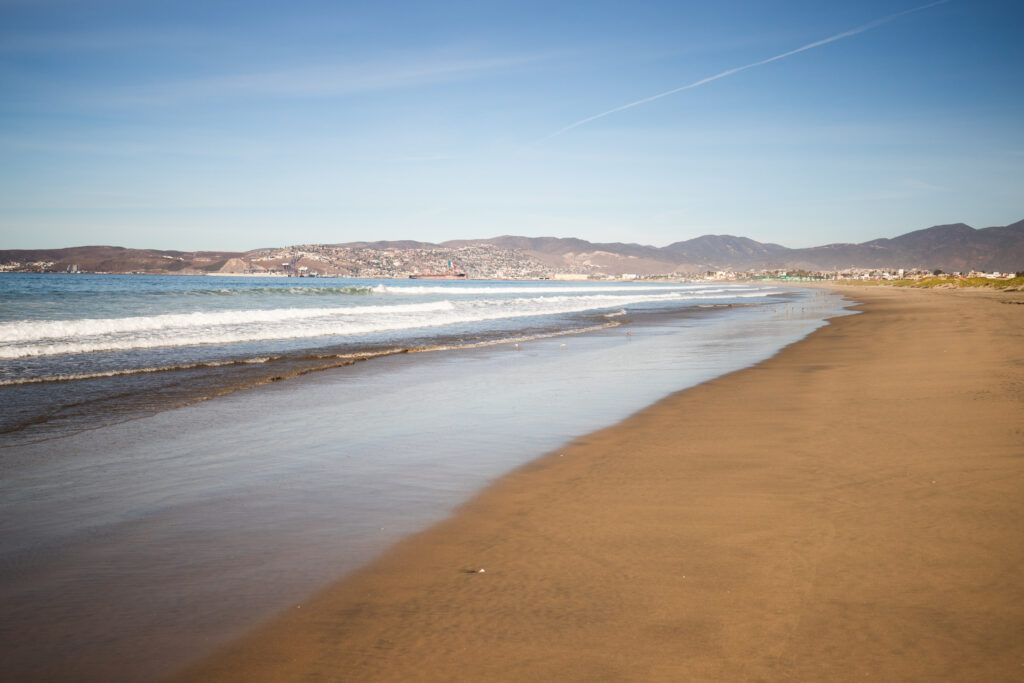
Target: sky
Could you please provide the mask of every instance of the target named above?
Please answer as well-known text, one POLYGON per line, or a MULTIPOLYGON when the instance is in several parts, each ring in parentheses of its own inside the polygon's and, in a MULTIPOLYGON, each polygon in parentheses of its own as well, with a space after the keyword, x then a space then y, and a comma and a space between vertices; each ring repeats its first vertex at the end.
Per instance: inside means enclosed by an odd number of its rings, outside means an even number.
POLYGON ((94 244, 181 250, 244 250, 269 246, 388 239, 435 242, 511 234, 664 245, 708 234, 729 234, 796 247, 891 237, 932 225, 961 222, 980 228, 1024 220, 1024 3, 1019 0, 920 0, 512 1, 420 2, 0 0, 0 249, 49 248, 94 244))

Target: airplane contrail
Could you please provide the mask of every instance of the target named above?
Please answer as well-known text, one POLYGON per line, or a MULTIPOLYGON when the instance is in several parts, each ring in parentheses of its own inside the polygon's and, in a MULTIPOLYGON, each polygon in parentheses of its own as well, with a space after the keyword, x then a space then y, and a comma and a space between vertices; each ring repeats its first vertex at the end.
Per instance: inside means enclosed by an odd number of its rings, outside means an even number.
POLYGON ((598 119, 687 90, 694 88, 739 72, 763 65, 821 46, 862 33, 892 21, 902 16, 924 10, 938 5, 947 3, 952 0, 938 0, 927 4, 890 15, 861 26, 760 61, 727 70, 704 79, 617 107, 572 123, 542 138, 541 142, 558 136, 568 131, 598 119))

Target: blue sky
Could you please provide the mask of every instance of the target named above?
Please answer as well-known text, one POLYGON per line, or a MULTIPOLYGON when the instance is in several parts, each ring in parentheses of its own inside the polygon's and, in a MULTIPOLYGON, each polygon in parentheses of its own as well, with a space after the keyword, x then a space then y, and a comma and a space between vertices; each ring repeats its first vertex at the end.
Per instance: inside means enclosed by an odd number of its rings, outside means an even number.
POLYGON ((963 221, 980 228, 1024 219, 1024 4, 1018 0, 952 0, 919 9, 921 1, 742 0, 651 2, 256 2, 0 0, 0 248, 40 248, 92 244, 188 249, 235 249, 376 239, 442 240, 515 234, 664 245, 705 234, 735 234, 794 247, 888 237, 931 225, 963 221), (720 74, 725 76, 651 101, 642 101, 720 74))

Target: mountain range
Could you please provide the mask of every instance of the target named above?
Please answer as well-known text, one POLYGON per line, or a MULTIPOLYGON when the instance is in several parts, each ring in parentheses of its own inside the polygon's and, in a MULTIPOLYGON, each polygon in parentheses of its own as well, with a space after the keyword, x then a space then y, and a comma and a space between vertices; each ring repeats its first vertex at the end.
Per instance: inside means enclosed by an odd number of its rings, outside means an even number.
MULTIPOLYGON (((840 243, 797 249, 730 235, 707 235, 661 247, 623 243, 594 243, 574 238, 503 236, 486 239, 456 240, 436 244, 412 241, 355 242, 320 246, 316 249, 364 253, 401 251, 427 253, 433 250, 456 250, 466 247, 491 248, 521 255, 554 271, 617 275, 628 272, 640 275, 672 273, 697 273, 709 270, 798 269, 826 271, 854 268, 911 268, 940 269, 947 272, 978 270, 1007 272, 1024 270, 1024 220, 1009 225, 977 229, 962 223, 935 226, 910 232, 894 238, 881 238, 858 244, 840 243)), ((197 252, 165 251, 104 246, 91 246, 60 249, 20 250, 0 250, 0 268, 7 270, 63 271, 75 263, 82 271, 171 273, 240 272, 259 258, 281 260, 276 254, 302 248, 264 249, 245 252, 197 252)))
POLYGON ((894 238, 882 238, 859 244, 837 243, 808 248, 793 249, 772 243, 761 243, 748 238, 725 235, 707 235, 661 247, 617 243, 596 244, 577 239, 500 237, 484 240, 466 240, 447 242, 442 245, 453 247, 483 244, 519 249, 552 266, 584 258, 611 272, 635 272, 641 274, 672 272, 698 272, 710 269, 739 271, 782 268, 814 270, 838 270, 848 268, 912 268, 941 269, 947 272, 978 270, 1016 271, 1024 269, 1024 220, 1010 225, 977 229, 962 223, 936 226, 911 232, 894 238))

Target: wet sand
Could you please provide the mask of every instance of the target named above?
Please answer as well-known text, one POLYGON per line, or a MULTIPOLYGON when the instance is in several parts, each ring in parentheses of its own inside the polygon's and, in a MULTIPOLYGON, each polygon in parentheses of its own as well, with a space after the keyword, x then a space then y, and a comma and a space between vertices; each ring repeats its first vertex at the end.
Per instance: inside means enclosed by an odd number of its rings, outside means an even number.
POLYGON ((1023 294, 854 288, 864 314, 840 318, 767 361, 671 396, 617 425, 584 437, 500 479, 446 521, 404 541, 378 561, 290 610, 224 651, 184 672, 183 681, 608 680, 1021 680, 1024 676, 1024 309, 1023 294))

